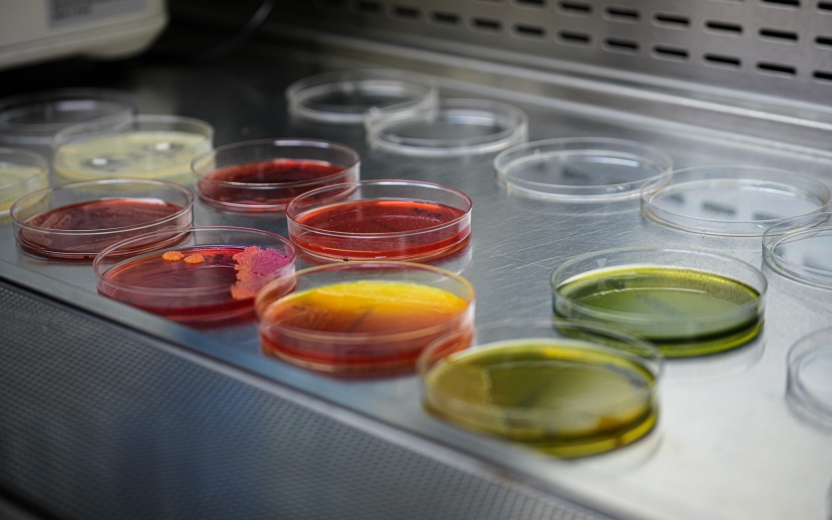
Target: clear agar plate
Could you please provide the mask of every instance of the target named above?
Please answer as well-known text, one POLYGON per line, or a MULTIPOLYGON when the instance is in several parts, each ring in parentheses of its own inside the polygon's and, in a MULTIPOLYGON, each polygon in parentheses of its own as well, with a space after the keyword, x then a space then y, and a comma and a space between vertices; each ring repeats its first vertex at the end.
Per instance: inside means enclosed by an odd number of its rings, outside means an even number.
POLYGON ((832 428, 832 328, 825 328, 812 333, 802 338, 791 347, 788 354, 788 381, 787 386, 789 400, 801 415, 828 428, 832 428))
POLYGON ((222 146, 201 155, 193 161, 191 168, 198 178, 197 184, 201 198, 211 204, 227 210, 248 212, 281 211, 296 196, 323 186, 359 180, 360 155, 352 148, 332 142, 306 139, 265 139, 222 146))
MULTIPOLYGON (((186 226, 192 224, 194 196, 187 188, 169 181, 137 179, 108 179, 73 183, 57 188, 39 190, 21 198, 11 207, 10 214, 14 222, 16 241, 23 251, 38 256, 67 259, 91 259, 108 246, 131 237, 155 231, 186 226)), ((121 250, 125 254, 133 254, 156 246, 156 242, 139 240, 133 243, 135 250, 121 250)))
POLYGON ((455 332, 438 339, 425 349, 418 361, 418 368, 423 381, 424 407, 432 414, 466 428, 519 442, 552 455, 568 458, 597 454, 628 445, 643 437, 653 429, 658 417, 656 388, 662 365, 662 353, 653 345, 624 334, 592 324, 566 320, 527 319, 492 323, 469 331, 455 332))
POLYGON ((195 157, 211 149, 213 136, 213 127, 205 122, 192 118, 162 115, 139 115, 129 118, 112 118, 71 126, 57 133, 53 140, 53 168, 58 179, 63 181, 120 177, 163 178, 178 180, 191 180, 190 164, 195 157))
POLYGON ((18 146, 49 146, 55 133, 69 126, 109 117, 127 118, 138 112, 138 102, 134 96, 116 90, 75 88, 43 91, 0 99, 0 143, 18 146))
POLYGON ((724 352, 741 346, 757 338, 763 327, 764 298, 767 287, 766 279, 758 269, 737 259, 704 251, 639 248, 623 248, 595 252, 578 256, 564 262, 551 274, 554 313, 559 317, 597 322, 650 341, 658 346, 666 357, 687 357, 724 352))
POLYGON ((328 259, 349 260, 383 259, 388 260, 420 260, 442 256, 457 250, 468 242, 471 230, 471 217, 472 201, 467 195, 450 187, 426 182, 403 180, 375 180, 341 184, 317 189, 295 198, 286 209, 289 236, 298 247, 311 256, 328 259))
POLYGON ((827 212, 785 220, 769 228, 763 236, 763 260, 775 272, 793 280, 821 288, 832 289, 832 213, 827 212))
POLYGON ((375 148, 396 154, 427 157, 448 157, 492 153, 526 141, 528 126, 528 117, 523 111, 503 103, 477 99, 443 99, 433 108, 410 115, 391 117, 385 114, 367 121, 368 141, 375 148))
POLYGON ((260 321, 259 331, 262 349, 268 354, 309 369, 342 375, 390 374, 412 371, 419 353, 433 340, 451 332, 470 329, 473 321, 475 293, 472 284, 451 272, 435 267, 404 262, 346 262, 308 268, 278 279, 266 286, 257 297, 256 308, 260 321))
POLYGON ((203 323, 229 319, 252 313, 256 293, 274 279, 294 272, 296 255, 295 247, 282 236, 270 232, 248 228, 224 226, 206 226, 171 229, 139 236, 114 244, 100 253, 92 264, 97 277, 98 292, 102 295, 175 321, 190 323, 203 323), (124 257, 143 243, 165 244, 141 255, 124 257))
POLYGON ((27 150, 10 148, 0 148, 0 218, 7 216, 13 203, 24 195, 47 187, 48 183, 49 166, 47 160, 40 155, 27 150))
POLYGON ((641 196, 643 214, 658 223, 681 230, 712 235, 743 236, 761 236, 767 228, 781 220, 825 211, 830 201, 830 190, 823 183, 808 176, 786 171, 753 166, 714 166, 690 168, 673 172, 669 177, 652 180, 643 186, 641 196))
POLYGON ((506 188, 508 192, 545 200, 577 202, 602 202, 638 198, 642 185, 647 181, 660 179, 672 170, 673 162, 669 155, 655 148, 633 141, 604 138, 566 138, 538 141, 519 145, 501 153, 495 158, 494 165, 498 184, 506 188))
POLYGON ((345 124, 362 124, 369 117, 377 114, 382 111, 389 116, 402 116, 433 107, 437 101, 437 88, 428 80, 401 71, 389 70, 354 70, 326 73, 306 78, 291 84, 286 91, 286 97, 290 114, 299 118, 328 123, 345 124))

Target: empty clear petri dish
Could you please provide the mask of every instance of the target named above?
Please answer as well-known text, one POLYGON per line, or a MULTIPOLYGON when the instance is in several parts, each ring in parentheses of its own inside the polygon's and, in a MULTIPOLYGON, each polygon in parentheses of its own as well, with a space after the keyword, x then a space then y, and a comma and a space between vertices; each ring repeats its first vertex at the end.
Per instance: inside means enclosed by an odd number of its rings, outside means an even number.
POLYGON ((198 156, 192 163, 191 168, 198 178, 197 184, 201 198, 208 203, 228 210, 249 212, 280 211, 295 197, 309 191, 323 186, 359 180, 360 155, 352 148, 332 142, 307 139, 265 139, 222 146, 198 156))
POLYGON ((497 182, 509 192, 533 198, 556 201, 581 202, 604 202, 637 198, 644 182, 662 178, 672 170, 673 162, 669 155, 655 148, 636 142, 618 139, 590 138, 575 138, 552 139, 521 144, 499 154, 494 161, 497 182))
POLYGON ((821 288, 832 289, 832 213, 825 212, 816 214, 784 220, 768 229, 763 236, 763 260, 773 271, 790 279, 821 288))
POLYGON ((394 116, 383 114, 367 121, 368 141, 375 148, 396 154, 426 157, 449 157, 491 153, 503 150, 526 140, 528 128, 528 117, 524 112, 508 104, 480 99, 443 99, 433 108, 408 115, 394 116))
POLYGON ((57 179, 63 181, 119 177, 164 178, 175 180, 191 180, 190 164, 195 157, 211 149, 214 129, 210 124, 193 118, 163 115, 139 115, 128 118, 110 118, 72 126, 57 133, 53 140, 53 166, 57 179))
POLYGON ((367 118, 383 110, 386 116, 400 116, 414 113, 435 106, 437 99, 437 89, 432 82, 421 77, 401 71, 380 69, 378 70, 356 70, 332 72, 308 77, 291 84, 286 90, 286 97, 290 114, 299 118, 328 123, 345 124, 360 124, 365 122, 367 118))
POLYGON ((653 429, 658 417, 657 385, 662 365, 662 353, 650 343, 598 325, 567 320, 524 319, 491 323, 469 331, 457 331, 438 339, 425 349, 417 362, 423 385, 424 407, 432 414, 463 427, 515 441, 556 456, 567 458, 598 454, 628 445, 642 438, 653 429))
POLYGON ((49 165, 46 159, 38 154, 27 150, 11 148, 0 148, 0 218, 7 217, 13 203, 23 196, 34 191, 46 188, 48 184, 49 165))
POLYGON ((446 255, 463 247, 470 238, 472 201, 467 195, 453 188, 428 182, 404 180, 373 180, 334 185, 314 190, 299 196, 290 202, 286 211, 289 236, 298 247, 311 256, 327 259, 352 260, 421 260, 446 255))
POLYGON ((758 269, 737 259, 711 252, 675 249, 624 248, 600 251, 577 256, 561 264, 551 275, 554 313, 559 317, 597 322, 647 340, 657 345, 667 357, 688 357, 727 351, 741 346, 755 339, 762 330, 766 279, 758 269))
POLYGON ((823 183, 808 176, 792 172, 754 166, 707 166, 674 171, 667 177, 654 179, 643 186, 641 193, 642 214, 659 223, 680 230, 713 235, 740 236, 761 236, 767 228, 781 220, 825 211, 830 201, 830 189, 823 183))
POLYGON ((103 250, 94 260, 93 267, 97 277, 98 292, 102 295, 175 321, 190 323, 202 323, 223 320, 252 313, 256 293, 274 279, 294 272, 296 255, 295 247, 286 239, 278 234, 256 229, 226 226, 201 226, 170 229, 138 236, 117 243, 103 250), (158 244, 151 251, 140 255, 135 254, 136 247, 146 243, 158 244))
MULTIPOLYGON (((81 260, 94 258, 100 251, 117 242, 139 235, 174 227, 188 226, 192 223, 194 198, 190 190, 176 183, 159 180, 133 179, 108 179, 73 183, 61 187, 36 191, 19 199, 11 208, 10 215, 14 222, 16 240, 22 251, 44 257, 81 260)), ((135 241, 133 250, 122 249, 123 254, 134 254, 156 246, 153 241, 135 241)))
POLYGON ((433 340, 451 332, 470 329, 473 321, 475 294, 473 286, 465 279, 445 270, 430 266, 403 262, 349 262, 323 265, 302 270, 271 282, 258 294, 255 306, 260 319, 259 331, 262 349, 268 354, 309 369, 344 375, 401 373, 411 371, 420 352, 433 340))
POLYGON ((832 328, 826 328, 814 332, 800 339, 790 348, 787 358, 788 365, 787 384, 788 396, 791 404, 803 416, 828 428, 832 428, 832 328))
POLYGON ((127 93, 115 90, 105 89, 70 88, 44 91, 14 96, 0 100, 0 143, 17 146, 39 146, 48 147, 57 132, 69 126, 108 117, 116 117, 127 118, 138 112, 138 103, 135 97, 127 93))

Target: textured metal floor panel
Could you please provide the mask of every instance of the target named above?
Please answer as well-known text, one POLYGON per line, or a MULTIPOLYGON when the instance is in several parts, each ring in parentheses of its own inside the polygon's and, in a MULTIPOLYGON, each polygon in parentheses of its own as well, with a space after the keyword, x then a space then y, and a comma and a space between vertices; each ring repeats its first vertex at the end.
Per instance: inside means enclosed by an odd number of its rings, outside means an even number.
POLYGON ((530 519, 590 520, 602 517, 562 501, 523 491, 520 487, 467 472, 357 429, 293 402, 187 360, 161 348, 157 340, 134 333, 0 282, 0 424, 0 488, 34 502, 59 517, 85 519, 167 518, 408 519, 530 519))

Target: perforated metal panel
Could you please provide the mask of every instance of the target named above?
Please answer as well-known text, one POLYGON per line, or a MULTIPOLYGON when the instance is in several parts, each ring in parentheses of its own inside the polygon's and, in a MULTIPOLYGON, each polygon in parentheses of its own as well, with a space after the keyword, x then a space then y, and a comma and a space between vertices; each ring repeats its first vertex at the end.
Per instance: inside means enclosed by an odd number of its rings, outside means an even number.
POLYGON ((0 283, 0 489, 29 500, 60 517, 86 519, 237 518, 336 519, 526 519, 592 520, 607 518, 553 497, 547 498, 514 485, 471 474, 364 432, 293 402, 191 362, 160 348, 156 341, 34 296, 0 283))
POLYGON ((286 13, 294 13, 312 27, 331 22, 354 34, 376 31, 371 37, 394 41, 406 36, 421 38, 435 47, 441 41, 474 44, 479 48, 506 50, 520 55, 571 61, 613 69, 829 104, 832 100, 832 2, 820 0, 315 0, 297 0, 272 19, 285 21, 286 13))

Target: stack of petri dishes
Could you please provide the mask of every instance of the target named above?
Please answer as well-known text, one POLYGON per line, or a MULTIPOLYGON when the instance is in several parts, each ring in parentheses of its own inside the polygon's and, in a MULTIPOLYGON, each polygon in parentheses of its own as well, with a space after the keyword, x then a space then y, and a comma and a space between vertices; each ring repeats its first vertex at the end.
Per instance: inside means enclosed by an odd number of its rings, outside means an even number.
POLYGON ((0 224, 4 223, 9 217, 11 207, 15 201, 27 194, 44 188, 48 185, 49 173, 49 168, 47 160, 38 154, 24 149, 8 148, 0 148, 0 224))

